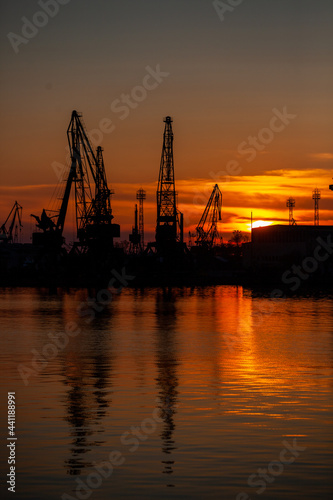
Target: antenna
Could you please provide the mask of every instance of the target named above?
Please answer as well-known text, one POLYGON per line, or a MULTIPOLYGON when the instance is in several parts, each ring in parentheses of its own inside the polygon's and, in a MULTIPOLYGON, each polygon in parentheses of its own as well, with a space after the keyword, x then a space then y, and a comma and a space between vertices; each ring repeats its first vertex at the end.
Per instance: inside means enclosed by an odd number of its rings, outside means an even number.
POLYGON ((141 188, 137 191, 136 196, 137 200, 139 200, 139 226, 138 230, 140 237, 140 243, 141 249, 143 252, 144 248, 144 217, 143 206, 143 202, 146 198, 146 191, 141 188))

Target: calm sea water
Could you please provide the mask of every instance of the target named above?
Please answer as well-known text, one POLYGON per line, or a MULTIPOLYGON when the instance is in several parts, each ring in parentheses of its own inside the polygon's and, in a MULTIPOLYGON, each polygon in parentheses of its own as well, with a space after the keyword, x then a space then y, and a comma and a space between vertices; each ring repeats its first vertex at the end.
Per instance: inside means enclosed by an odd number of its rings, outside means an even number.
MULTIPOLYGON (((332 499, 332 487, 333 297, 300 297, 274 301, 241 287, 221 286, 208 288, 162 290, 156 289, 135 290, 125 288, 107 303, 87 302, 96 293, 81 290, 51 294, 46 290, 28 289, 2 289, 0 296, 1 329, 0 348, 3 400, 2 409, 6 410, 6 392, 16 392, 16 499, 195 499, 332 499)), ((5 414, 2 410, 2 431, 6 432, 5 414)), ((98 298, 107 302, 108 297, 100 294, 98 298)), ((2 456, 7 453, 2 440, 2 456)))

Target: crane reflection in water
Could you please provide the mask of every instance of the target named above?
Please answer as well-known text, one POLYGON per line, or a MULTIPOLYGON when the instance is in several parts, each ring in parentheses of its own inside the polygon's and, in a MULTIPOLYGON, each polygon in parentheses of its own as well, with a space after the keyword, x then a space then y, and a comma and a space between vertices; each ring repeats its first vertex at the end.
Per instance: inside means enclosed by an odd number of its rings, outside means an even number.
MULTIPOLYGON (((162 451, 166 456, 162 463, 164 467, 162 472, 165 474, 173 474, 174 461, 171 456, 176 447, 173 435, 175 428, 174 416, 176 412, 178 389, 177 391, 178 383, 177 371, 178 363, 176 349, 176 312, 175 298, 171 289, 169 289, 161 294, 156 294, 156 333, 157 337, 156 342, 156 348, 157 356, 156 360, 157 370, 157 377, 156 379, 160 401, 161 416, 164 422, 163 428, 160 435, 162 442, 162 451)), ((171 483, 167 486, 173 486, 171 483)))
MULTIPOLYGON (((98 322, 105 322, 105 316, 95 319, 96 328, 91 330, 89 337, 90 349, 88 346, 68 352, 65 362, 64 372, 65 383, 69 388, 66 401, 67 413, 66 419, 70 426, 70 433, 72 441, 70 449, 70 457, 65 463, 69 475, 79 475, 83 469, 94 465, 89 461, 84 459, 85 454, 95 447, 105 444, 105 439, 97 438, 106 434, 102 423, 106 415, 110 402, 108 397, 112 389, 111 381, 112 375, 113 356, 108 347, 109 337, 105 328, 98 328, 98 322)), ((82 336, 81 342, 87 342, 87 336, 82 336)))

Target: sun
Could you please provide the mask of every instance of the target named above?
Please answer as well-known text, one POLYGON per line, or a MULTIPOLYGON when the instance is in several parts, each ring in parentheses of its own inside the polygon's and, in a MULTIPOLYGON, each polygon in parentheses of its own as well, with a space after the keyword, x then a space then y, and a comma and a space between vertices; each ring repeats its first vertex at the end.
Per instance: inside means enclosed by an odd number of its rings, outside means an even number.
MULTIPOLYGON (((273 224, 273 223, 269 221, 258 220, 254 222, 253 222, 252 226, 253 230, 254 228, 263 227, 269 226, 273 224)), ((250 231, 251 229, 251 224, 248 224, 248 227, 250 231)))

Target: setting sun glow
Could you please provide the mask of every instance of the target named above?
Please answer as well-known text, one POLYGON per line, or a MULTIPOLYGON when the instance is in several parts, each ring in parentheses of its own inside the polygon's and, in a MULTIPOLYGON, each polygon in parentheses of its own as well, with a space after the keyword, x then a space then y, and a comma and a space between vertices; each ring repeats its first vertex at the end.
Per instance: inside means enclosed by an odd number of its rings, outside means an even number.
MULTIPOLYGON (((274 223, 267 221, 260 220, 253 222, 252 227, 253 228, 264 227, 272 225, 274 223)), ((251 229, 251 223, 249 226, 249 229, 251 229)))

